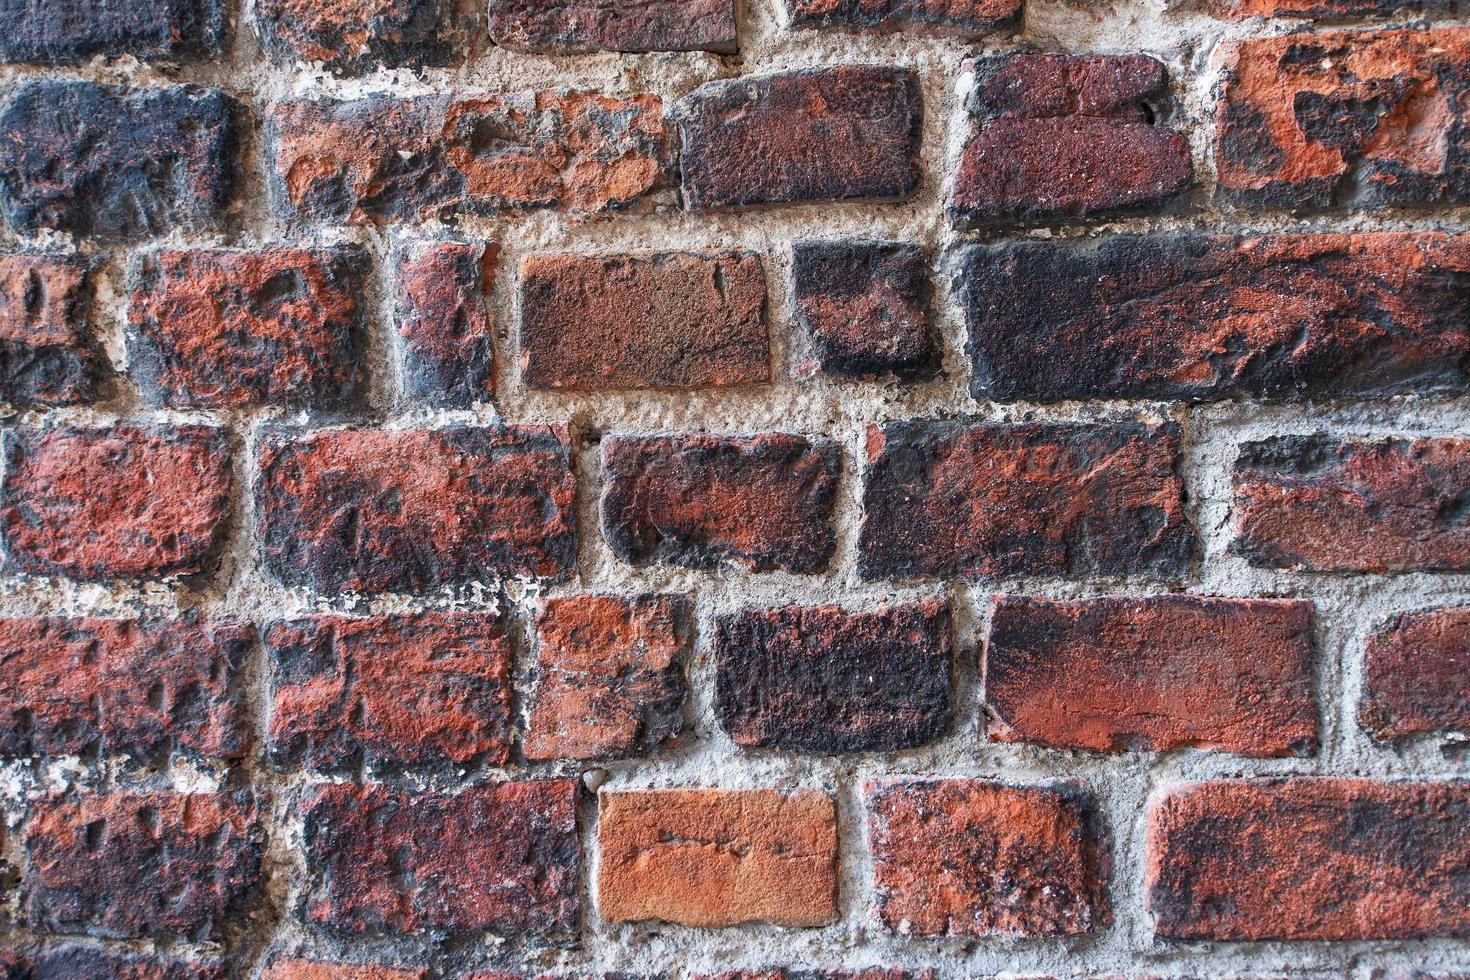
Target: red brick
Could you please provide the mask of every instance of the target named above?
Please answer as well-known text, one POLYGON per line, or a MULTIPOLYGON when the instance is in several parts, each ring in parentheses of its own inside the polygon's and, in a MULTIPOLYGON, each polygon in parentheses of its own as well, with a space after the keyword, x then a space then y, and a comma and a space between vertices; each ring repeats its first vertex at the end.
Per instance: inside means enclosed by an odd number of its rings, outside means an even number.
POLYGON ((946 0, 941 4, 925 0, 790 0, 792 27, 915 32, 972 36, 1020 25, 1022 0, 946 0))
POLYGON ((1150 425, 1128 422, 1096 424, 1039 423, 1008 425, 965 421, 921 420, 869 427, 859 562, 864 577, 1039 575, 1179 577, 1188 567, 1194 534, 1184 511, 1182 482, 1178 473, 1179 431, 1174 424, 1150 425))
POLYGON ((1059 218, 1078 218, 1158 206, 1188 189, 1193 181, 1189 148, 1183 137, 1151 121, 1169 102, 1164 64, 1148 56, 1071 55, 1022 53, 981 58, 967 64, 975 76, 967 107, 978 120, 978 130, 964 150, 954 179, 948 213, 958 223, 1004 220, 1038 221, 1059 218))
POLYGON ((669 563, 704 569, 732 565, 754 571, 818 572, 825 567, 836 546, 831 518, 841 454, 834 442, 782 434, 735 437, 685 434, 649 437, 613 436, 602 440, 603 490, 600 505, 603 532, 615 554, 631 564, 669 563))
POLYGON ((1298 18, 1323 21, 1416 12, 1423 10, 1435 11, 1449 9, 1449 5, 1441 0, 1218 0, 1210 4, 1210 9, 1217 16, 1233 19, 1264 17, 1298 18))
POLYGON ((983 655, 985 695, 992 719, 987 732, 998 741, 1028 741, 1055 747, 1096 751, 1160 751, 1184 747, 1219 749, 1251 756, 1306 754, 1316 749, 1318 724, 1312 670, 1312 604, 1308 601, 1210 598, 1172 595, 1142 598, 1116 596, 1063 602, 1019 596, 996 597, 983 655))
POLYGON ((161 426, 118 425, 108 429, 55 428, 39 430, 11 430, 5 434, 6 478, 0 497, 0 514, 12 569, 40 575, 63 575, 85 580, 132 577, 149 578, 198 573, 212 565, 230 514, 230 449, 224 429, 201 425, 161 426))
POLYGON ((1368 640, 1365 686, 1358 721, 1374 738, 1387 740, 1436 731, 1470 731, 1470 607, 1419 610, 1394 616, 1368 640))
POLYGON ((1215 154, 1220 198, 1241 207, 1320 208, 1336 204, 1368 207, 1470 201, 1470 156, 1457 135, 1470 121, 1470 111, 1464 104, 1463 79, 1470 66, 1470 28, 1279 36, 1225 43, 1215 57, 1223 78, 1216 110, 1215 154))
POLYGON ((383 966, 377 964, 311 961, 302 959, 277 959, 262 973, 261 980, 424 980, 429 975, 425 969, 383 966))
POLYGON ((685 206, 691 209, 860 198, 899 199, 911 195, 919 181, 918 144, 923 105, 916 74, 905 68, 859 65, 800 70, 774 76, 733 78, 704 84, 679 105, 681 182, 685 206))
POLYGON ((266 569, 280 581, 331 595, 345 591, 412 592, 505 576, 563 579, 575 569, 577 545, 569 439, 565 430, 551 427, 456 427, 447 429, 326 431, 276 439, 268 437, 260 451, 261 475, 255 491, 266 569))
POLYGON ((631 597, 591 596, 545 600, 536 617, 537 673, 524 752, 530 760, 620 758, 651 753, 668 745, 684 731, 685 670, 691 639, 690 606, 681 596, 648 595, 631 597))
POLYGON ((974 779, 899 780, 870 781, 866 786, 869 836, 873 855, 877 916, 887 928, 902 935, 972 937, 992 936, 1065 936, 1087 933, 1107 921, 1103 881, 1102 843, 1098 838, 1090 803, 1069 789, 1018 787, 974 779))
POLYGON ((328 784, 309 791, 304 804, 304 850, 314 884, 306 902, 308 919, 347 932, 488 931, 500 934, 563 933, 575 927, 579 914, 578 884, 580 857, 575 818, 575 779, 478 784, 453 795, 396 789, 379 785, 328 784))
POLYGON ((598 840, 600 864, 597 886, 600 916, 611 922, 658 920, 699 927, 722 927, 754 922, 793 927, 814 927, 836 920, 836 814, 832 797, 817 791, 682 789, 601 793, 599 800, 598 840))
POLYGON ((1305 436, 1279 436, 1242 445, 1234 473, 1234 550, 1256 566, 1327 572, 1470 571, 1470 439, 1389 439, 1357 442, 1320 434, 1305 436))
POLYGON ((189 961, 165 955, 116 952, 93 946, 68 945, 29 953, 0 951, 0 974, 11 980, 227 980, 227 964, 218 960, 189 961))
POLYGON ((1149 811, 1147 893, 1158 936, 1177 939, 1266 940, 1406 939, 1470 934, 1470 881, 1464 871, 1470 860, 1470 783, 1389 783, 1350 779, 1277 779, 1201 783, 1175 790, 1153 804, 1149 811))
POLYGON ((409 402, 445 408, 468 408, 478 402, 489 402, 494 390, 493 359, 494 320, 487 300, 495 282, 500 245, 492 243, 484 246, 449 241, 412 243, 398 252, 396 277, 399 347, 404 395, 409 402))
POLYGON ((332 69, 351 73, 382 67, 413 67, 447 65, 466 49, 462 38, 450 38, 449 20, 457 5, 454 0, 257 0, 255 7, 255 29, 267 54, 278 64, 289 65, 299 61, 320 62, 332 69))
POLYGON ((74 255, 13 254, 0 256, 0 400, 19 406, 49 406, 81 403, 97 398, 108 364, 94 336, 90 307, 92 299, 91 261, 74 255))
POLYGON ((207 940, 234 913, 242 908, 260 878, 260 834, 253 805, 243 798, 214 793, 160 793, 120 793, 72 798, 53 796, 32 804, 26 831, 26 848, 29 859, 23 882, 26 924, 33 930, 49 933, 83 932, 118 938, 173 936, 194 941, 207 940))
POLYGON ((354 247, 315 250, 231 251, 164 251, 146 255, 133 266, 129 313, 129 367, 147 403, 171 407, 236 408, 268 404, 325 408, 342 407, 363 381, 365 256, 354 247))
POLYGON ((489 33, 497 45, 519 51, 550 53, 574 53, 594 51, 646 52, 659 51, 709 51, 731 55, 739 49, 734 0, 499 0, 489 0, 489 33))
POLYGON ((0 4, 0 61, 64 63, 85 61, 95 55, 176 58, 219 54, 227 35, 227 13, 219 0, 48 0, 41 4, 15 0, 0 4))

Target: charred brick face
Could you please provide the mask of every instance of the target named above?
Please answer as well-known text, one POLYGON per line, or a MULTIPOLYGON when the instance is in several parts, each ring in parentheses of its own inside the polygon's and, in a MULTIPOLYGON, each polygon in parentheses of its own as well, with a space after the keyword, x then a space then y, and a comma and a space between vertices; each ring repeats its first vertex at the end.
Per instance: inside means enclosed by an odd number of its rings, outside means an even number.
POLYGON ((1470 607, 1420 610, 1395 616, 1368 641, 1365 688, 1358 721, 1374 738, 1385 740, 1438 731, 1470 731, 1470 607))
POLYGON ((1021 0, 961 0, 940 4, 928 3, 923 0, 789 0, 793 27, 915 32, 969 36, 982 34, 1018 24, 1021 16, 1021 0))
POLYGON ((863 613, 846 612, 835 606, 752 610, 719 618, 715 640, 716 682, 715 709, 723 727, 738 745, 808 752, 894 751, 919 746, 943 736, 951 722, 951 643, 947 607, 940 599, 863 613))
POLYGON ((188 961, 161 954, 132 954, 111 951, 94 946, 68 945, 32 953, 0 952, 0 974, 11 980, 76 980, 80 978, 94 978, 110 980, 226 980, 228 975, 225 963, 212 959, 188 961))
POLYGON ((1178 473, 1178 426, 1128 423, 999 425, 965 422, 919 421, 894 423, 869 430, 859 554, 860 571, 868 578, 965 575, 1050 574, 1178 578, 1188 567, 1194 534, 1184 511, 1182 482, 1178 473))
POLYGON ((22 0, 0 0, 0 61, 63 63, 83 61, 95 55, 133 55, 141 58, 215 55, 221 51, 227 28, 227 15, 219 0, 48 0, 40 4, 22 0))
POLYGON ((913 936, 1072 936, 1090 932, 1108 920, 1104 886, 1104 849, 1089 802, 1068 789, 1010 786, 976 779, 942 780, 888 780, 869 782, 866 788, 867 819, 874 862, 877 917, 889 930, 913 936))
POLYGON ((288 64, 298 61, 319 62, 336 71, 353 73, 382 66, 413 67, 449 64, 456 50, 446 37, 449 17, 455 7, 455 0, 261 0, 255 6, 256 28, 267 54, 277 63, 288 64))
POLYGON ((424 969, 392 967, 366 963, 313 961, 298 959, 279 958, 272 962, 262 975, 261 980, 425 980, 428 975, 424 969))
POLYGON ((747 437, 721 437, 694 434, 651 437, 606 437, 602 442, 603 491, 599 507, 604 534, 616 555, 630 564, 668 563, 703 569, 731 565, 758 572, 779 571, 808 574, 824 569, 836 546, 831 518, 835 497, 840 453, 834 442, 780 433, 747 437))
POLYGON ((1312 671, 1312 603, 1304 601, 1206 598, 1174 595, 1145 598, 1109 597, 1063 602, 1019 596, 996 597, 983 656, 985 698, 993 719, 987 733, 994 739, 1093 751, 1164 750, 1185 747, 1219 749, 1252 756, 1302 755, 1316 749, 1318 723, 1312 671))
POLYGON ((1243 445, 1234 470, 1234 550, 1256 566, 1327 572, 1470 571, 1470 439, 1393 439, 1357 442, 1320 434, 1305 436, 1280 436, 1243 445))
POLYGON ((580 858, 575 815, 576 781, 562 779, 479 784, 454 795, 410 792, 379 785, 332 784, 309 790, 304 803, 304 845, 308 868, 316 881, 305 903, 308 920, 346 933, 489 932, 506 935, 565 933, 575 927, 579 914, 578 886, 580 858))
POLYGON ((489 33, 497 45, 515 50, 548 53, 571 53, 595 51, 643 52, 664 51, 708 51, 732 55, 739 49, 733 0, 648 0, 636 3, 611 0, 489 0, 489 33))
POLYGON ((69 405, 96 399, 109 366, 95 338, 91 313, 91 261, 73 256, 29 254, 0 255, 0 400, 23 407, 69 405))
POLYGON ((455 242, 420 242, 402 249, 397 256, 396 297, 404 395, 412 403, 445 408, 464 408, 490 400, 494 390, 493 361, 493 318, 487 301, 496 277, 500 245, 479 246, 455 242))
POLYGON ((1470 934, 1470 883, 1464 871, 1470 859, 1470 838, 1463 832, 1470 815, 1470 786, 1462 782, 1383 783, 1366 780, 1297 778, 1202 783, 1170 793, 1150 807, 1146 889, 1157 935, 1176 940, 1340 940, 1403 939, 1470 934))
POLYGON ((681 178, 685 207, 693 209, 862 198, 895 199, 907 197, 919 184, 918 142, 923 102, 916 75, 909 69, 876 66, 843 66, 802 70, 774 76, 716 81, 700 87, 680 104, 681 178))

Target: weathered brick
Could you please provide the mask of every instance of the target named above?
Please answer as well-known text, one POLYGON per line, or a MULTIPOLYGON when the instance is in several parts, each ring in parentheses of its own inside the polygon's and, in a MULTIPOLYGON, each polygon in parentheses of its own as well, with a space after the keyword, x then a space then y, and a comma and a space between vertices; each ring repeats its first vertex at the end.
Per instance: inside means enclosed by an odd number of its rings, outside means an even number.
POLYGON ((1216 109, 1215 155, 1220 198, 1240 207, 1319 208, 1340 205, 1366 207, 1470 201, 1470 152, 1458 134, 1470 121, 1466 97, 1470 66, 1470 28, 1278 36, 1225 43, 1216 56, 1223 80, 1216 109))
POLYGON ((805 241, 792 244, 793 308, 807 347, 797 368, 800 373, 822 372, 839 377, 868 380, 892 377, 908 380, 932 377, 940 368, 940 352, 930 325, 930 289, 928 265, 922 248, 910 244, 848 239, 836 241, 805 241))
POLYGON ((345 3, 328 0, 257 0, 255 7, 256 30, 264 49, 274 62, 288 65, 298 61, 320 62, 330 69, 350 73, 381 67, 414 67, 448 65, 465 46, 451 43, 448 33, 456 0, 351 0, 345 3))
POLYGON ((91 261, 78 256, 16 254, 0 256, 0 400, 19 406, 50 406, 80 403, 96 398, 109 365, 95 338, 90 308, 92 299, 91 261))
POLYGON ((858 65, 799 70, 779 75, 727 79, 703 85, 679 104, 681 182, 685 206, 691 209, 860 198, 899 199, 911 195, 919 182, 918 145, 923 103, 915 73, 907 68, 858 65))
POLYGON ((712 975, 691 975, 690 980, 938 980, 938 974, 933 969, 909 970, 897 968, 870 967, 855 969, 782 969, 729 971, 712 975))
POLYGON ((132 238, 177 230, 197 231, 216 226, 235 193, 239 137, 236 116, 243 112, 232 99, 217 90, 190 86, 123 88, 76 80, 31 80, 11 87, 0 111, 0 207, 11 226, 24 234, 46 229, 110 238, 132 238))
POLYGON ((575 818, 576 780, 560 779, 479 784, 452 795, 411 791, 376 785, 330 784, 309 791, 304 804, 304 850, 314 883, 306 904, 308 919, 346 932, 487 931, 503 934, 566 932, 575 927, 579 914, 578 886, 580 857, 575 818))
POLYGON ((490 399, 494 391, 493 346, 494 323, 487 299, 495 282, 500 245, 492 243, 484 246, 447 241, 410 243, 398 252, 396 270, 397 320, 404 395, 410 402, 445 408, 467 408, 490 399))
POLYGON ((894 605, 872 612, 847 612, 834 605, 750 610, 718 618, 715 639, 716 683, 715 708, 721 723, 737 745, 812 752, 894 751, 919 746, 943 736, 951 722, 951 641, 946 603, 936 598, 925 602, 894 605))
POLYGON ((280 582, 324 592, 411 592, 505 576, 566 578, 575 567, 577 545, 569 439, 565 430, 552 427, 455 427, 446 429, 327 431, 263 440, 256 497, 265 567, 280 582))
POLYGON ((1359 708, 1359 722, 1373 737, 1384 740, 1437 731, 1470 731, 1470 607, 1419 610, 1394 616, 1368 640, 1364 696, 1359 708))
POLYGON ((1090 802, 1069 788, 1019 787, 972 779, 922 780, 900 779, 869 782, 866 786, 869 836, 873 855, 877 916, 888 929, 904 935, 974 937, 995 935, 1062 936, 1087 933, 1106 921, 1103 849, 1090 802))
POLYGON ((672 742, 684 731, 685 665, 689 654, 691 627, 689 602, 675 595, 588 596, 545 600, 536 617, 537 673, 523 753, 531 760, 621 758, 654 752, 672 742))
POLYGON ((961 421, 921 420, 869 427, 858 566, 865 577, 1039 575, 1180 577, 1188 567, 1194 535, 1183 507, 1183 485, 1178 473, 1179 427, 1124 422, 1096 424, 1039 423, 1008 425, 961 421))
POLYGON ((329 962, 281 958, 272 962, 262 975, 261 980, 425 980, 429 974, 424 969, 363 963, 329 962))
POLYGON ((259 828, 253 803, 242 797, 213 793, 160 792, 45 798, 31 805, 25 841, 29 860, 23 881, 25 921, 31 929, 51 933, 87 932, 117 938, 174 936, 194 941, 210 939, 224 920, 243 907, 259 879, 261 850, 259 828))
POLYGON ((1110 236, 1076 244, 1020 243, 974 246, 963 251, 955 282, 967 317, 973 395, 979 399, 1049 401, 1098 398, 1150 398, 1195 401, 1229 398, 1382 397, 1405 393, 1464 392, 1470 379, 1470 236, 1426 233, 1274 235, 1244 238, 1217 236, 1110 236))
POLYGON ((601 916, 610 922, 660 920, 691 926, 720 927, 755 922, 807 928, 836 920, 836 814, 832 797, 818 791, 688 789, 606 792, 599 796, 598 842, 600 854, 597 901, 601 916))
POLYGON ((97 55, 132 55, 140 58, 215 55, 221 51, 227 28, 227 15, 219 0, 43 0, 0 0, 0 61, 61 63, 83 61, 97 55))
POLYGON ((345 246, 318 250, 285 249, 266 251, 165 251, 144 255, 131 270, 128 349, 131 372, 148 404, 172 407, 231 408, 270 404, 331 409, 347 404, 363 380, 365 256, 358 248, 345 246))
POLYGON ((1158 936, 1177 939, 1252 940, 1402 939, 1470 935, 1470 836, 1464 832, 1470 817, 1470 783, 1387 783, 1362 779, 1296 779, 1206 782, 1175 790, 1150 806, 1146 892, 1158 936))
POLYGON ((419 97, 407 100, 381 96, 349 101, 299 99, 276 104, 265 116, 277 206, 292 217, 363 223, 421 220, 463 214, 555 208, 580 214, 633 208, 662 183, 669 153, 659 97, 645 94, 619 98, 566 90, 523 93, 419 97))
POLYGON ((162 954, 127 954, 93 946, 68 945, 34 952, 0 951, 0 975, 9 980, 226 980, 228 974, 225 962, 213 959, 189 961, 162 954))
POLYGON ((1323 21, 1425 11, 1451 10, 1452 4, 1446 0, 1214 0, 1208 7, 1217 16, 1234 19, 1265 17, 1297 18, 1323 21))
POLYGON ((826 28, 862 30, 918 32, 972 36, 1018 25, 1021 17, 1022 0, 947 0, 937 3, 926 0, 790 0, 792 26, 799 28, 826 28))
POLYGON ((1152 122, 1168 101, 1166 70, 1160 61, 1141 55, 1063 55, 1030 52, 981 58, 967 64, 975 76, 967 108, 977 118, 978 131, 964 149, 953 183, 948 212, 960 224, 997 220, 1040 221, 1059 218, 1082 218, 1160 205, 1192 186, 1192 167, 1188 145, 1182 136, 1152 122))
POLYGON ((625 52, 678 51, 709 51, 733 55, 738 49, 735 4, 730 0, 489 0, 489 30, 494 43, 513 50, 549 53, 572 53, 607 50, 625 52))
POLYGON ((582 390, 719 387, 761 383, 771 379, 770 346, 766 322, 766 284, 762 260, 750 252, 711 253, 645 252, 616 255, 534 255, 522 262, 520 344, 523 383, 532 388, 582 390))
POLYGON ((85 580, 116 578, 155 578, 198 573, 213 565, 230 513, 230 449, 224 429, 205 425, 139 426, 124 424, 105 429, 58 428, 8 431, 3 438, 7 473, 0 497, 0 516, 12 569, 40 575, 62 575, 85 580))
POLYGON ((1320 433, 1302 436, 1279 436, 1242 445, 1234 473, 1234 551, 1256 566, 1332 572, 1470 571, 1470 439, 1419 439, 1347 440, 1320 433))
POLYGON ((783 434, 730 437, 684 434, 652 437, 613 436, 602 439, 603 490, 599 507, 604 534, 613 552, 630 564, 671 563, 700 569, 731 565, 754 571, 818 572, 825 567, 835 548, 832 516, 841 453, 834 442, 783 434))
POLYGON ((987 730, 991 738, 1094 751, 1160 751, 1183 747, 1218 749, 1253 756, 1307 754, 1316 748, 1318 723, 1312 671, 1312 604, 1308 601, 1210 598, 1172 595, 1142 598, 1116 597, 1063 601, 1017 596, 996 597, 983 656, 985 698, 993 718, 987 730))

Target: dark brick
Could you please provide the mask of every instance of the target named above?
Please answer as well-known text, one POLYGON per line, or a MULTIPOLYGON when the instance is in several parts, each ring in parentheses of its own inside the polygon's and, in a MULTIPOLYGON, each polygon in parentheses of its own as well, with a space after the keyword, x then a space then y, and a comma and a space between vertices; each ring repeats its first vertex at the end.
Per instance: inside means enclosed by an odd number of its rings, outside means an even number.
POLYGON ((493 359, 494 322, 487 300, 495 282, 500 246, 494 243, 482 246, 453 242, 419 242, 401 249, 397 257, 396 292, 404 396, 411 402, 445 408, 468 408, 478 402, 489 402, 494 390, 493 359))
POLYGON ((927 0, 790 0, 792 27, 915 32, 972 36, 1020 25, 1022 0, 947 0, 943 3, 934 3, 927 0))
POLYGON ((129 954, 92 946, 68 945, 30 953, 0 952, 0 975, 9 980, 227 980, 227 964, 218 960, 188 961, 161 954, 129 954))
POLYGON ((923 107, 917 77, 911 69, 880 66, 842 66, 801 70, 773 76, 733 78, 704 84, 679 105, 681 179, 685 206, 691 209, 860 198, 899 199, 911 195, 919 181, 918 146, 923 107))
POLYGON ((762 383, 771 379, 770 346, 766 322, 766 282, 761 257, 745 252, 706 253, 646 252, 629 254, 592 256, 566 254, 530 256, 521 267, 521 337, 522 381, 531 388, 585 390, 718 387, 762 383))
POLYGON ((604 535, 615 554, 631 564, 669 563, 701 569, 732 565, 754 571, 818 572, 825 567, 835 548, 832 516, 841 453, 834 442, 782 434, 730 437, 686 434, 649 437, 615 436, 602 440, 603 490, 599 507, 604 535))
POLYGON ((647 52, 658 51, 709 51, 731 55, 739 49, 734 0, 489 0, 489 33, 496 44, 513 50, 549 53, 571 53, 595 51, 647 52))
POLYGON ((288 65, 299 61, 320 62, 330 69, 350 73, 381 67, 413 67, 446 65, 465 50, 465 45, 451 43, 448 33, 450 15, 456 7, 455 0, 352 0, 346 4, 329 0, 257 0, 255 8, 256 31, 266 52, 274 62, 288 65))
POLYGON ((1359 723, 1375 738, 1384 740, 1437 731, 1470 731, 1470 607, 1420 610, 1395 616, 1369 639, 1363 699, 1359 707, 1359 723))
POLYGON ((1013 425, 960 421, 917 420, 869 427, 859 562, 863 576, 879 578, 1066 574, 1072 577, 1139 575, 1166 579, 1181 576, 1188 568, 1194 533, 1184 511, 1177 425, 1121 422, 1097 424, 1036 423, 1013 425))
POLYGON ((97 55, 133 55, 141 58, 213 55, 221 52, 227 28, 227 14, 218 0, 23 0, 0 0, 0 61, 61 63, 83 61, 97 55))
POLYGON ((273 961, 261 976, 261 980, 426 980, 428 973, 424 969, 361 963, 314 961, 282 958, 273 961))
POLYGON ((834 605, 746 611, 718 618, 715 640, 716 682, 715 709, 722 725, 738 745, 808 752, 894 751, 919 746, 943 736, 951 723, 951 641, 946 603, 936 599, 863 613, 847 612, 834 605))
POLYGON ((53 406, 86 402, 96 398, 109 365, 95 338, 90 307, 92 299, 91 260, 76 256, 17 254, 0 256, 0 399, 17 406, 53 406))

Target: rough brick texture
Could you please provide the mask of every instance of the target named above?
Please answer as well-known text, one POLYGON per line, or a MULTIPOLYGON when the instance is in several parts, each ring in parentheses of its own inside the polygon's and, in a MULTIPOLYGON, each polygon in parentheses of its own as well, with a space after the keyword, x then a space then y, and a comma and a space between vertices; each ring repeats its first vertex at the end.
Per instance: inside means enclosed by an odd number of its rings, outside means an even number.
POLYGON ((198 56, 218 53, 223 46, 227 25, 226 11, 220 0, 43 0, 3 0, 0 4, 0 60, 11 62, 38 62, 61 63, 83 61, 95 55, 131 55, 141 58, 198 56))
POLYGON ((255 5, 256 28, 266 51, 273 60, 287 64, 297 61, 320 62, 335 70, 350 72, 381 66, 406 66, 443 65, 453 60, 456 51, 445 35, 446 23, 457 7, 456 0, 350 0, 344 3, 319 0, 259 0, 255 5))
POLYGON ((331 962, 297 959, 280 958, 271 963, 262 975, 261 980, 426 980, 428 973, 423 969, 392 967, 366 963, 331 962))
POLYGON ((949 0, 940 4, 927 0, 789 0, 793 26, 800 28, 830 28, 855 30, 908 31, 966 36, 979 35, 1016 25, 1020 19, 1022 5, 1020 0, 949 0))
POLYGON ((1358 715, 1360 724, 1377 739, 1391 739, 1435 731, 1470 731, 1470 607, 1419 610, 1394 616, 1367 641, 1365 688, 1358 715))
POLYGON ((552 0, 489 0, 489 33, 496 44, 514 50, 547 53, 571 53, 597 51, 642 52, 667 51, 708 51, 730 54, 738 51, 737 27, 734 0, 552 0))
POLYGON ((494 319, 487 300, 496 280, 499 246, 446 242, 415 242, 397 253, 395 295, 404 398, 411 404, 448 408, 468 408, 478 402, 489 402, 494 390, 493 359, 494 319))
POLYGON ((80 978, 96 978, 108 980, 226 980, 228 974, 225 962, 211 959, 190 961, 160 954, 133 955, 80 944, 75 944, 34 952, 0 952, 0 974, 11 980, 76 980, 80 978))
POLYGON ((1400 13, 1448 9, 1449 5, 1439 0, 1219 0, 1208 5, 1219 16, 1230 18, 1267 17, 1299 18, 1324 21, 1400 13))
POLYGON ((0 399, 17 406, 50 406, 82 403, 98 396, 107 365, 93 332, 91 262, 80 257, 36 254, 0 255, 0 399))

